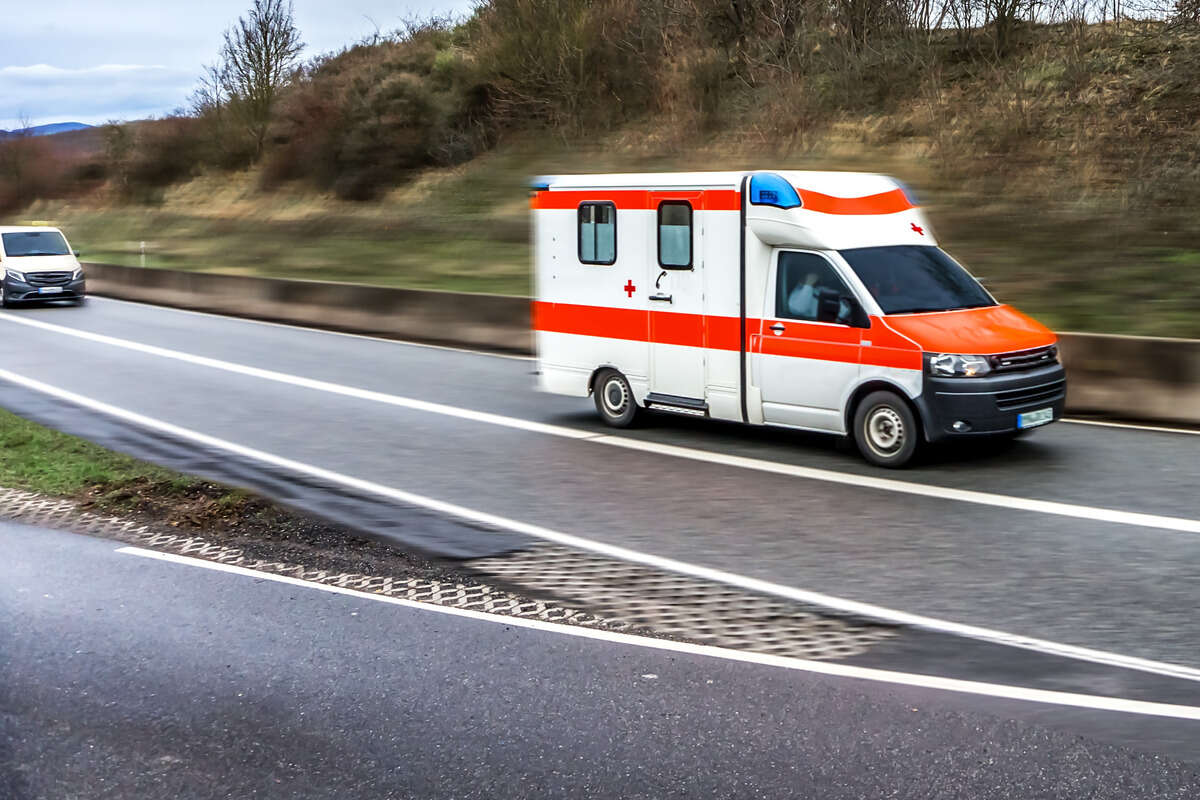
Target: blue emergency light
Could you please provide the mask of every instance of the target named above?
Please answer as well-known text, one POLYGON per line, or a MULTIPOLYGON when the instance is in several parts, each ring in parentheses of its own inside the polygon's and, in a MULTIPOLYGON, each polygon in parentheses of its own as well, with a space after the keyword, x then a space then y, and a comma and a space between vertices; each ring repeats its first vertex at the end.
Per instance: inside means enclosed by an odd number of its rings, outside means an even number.
POLYGON ((771 206, 783 209, 802 207, 802 202, 795 188, 785 179, 779 175, 772 173, 761 173, 752 175, 749 188, 751 204, 771 206))

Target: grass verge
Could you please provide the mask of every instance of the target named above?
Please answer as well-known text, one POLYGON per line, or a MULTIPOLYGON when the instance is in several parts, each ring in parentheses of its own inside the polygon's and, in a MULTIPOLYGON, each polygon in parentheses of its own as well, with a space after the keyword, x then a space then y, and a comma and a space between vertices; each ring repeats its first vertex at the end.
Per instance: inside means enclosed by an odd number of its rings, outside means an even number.
POLYGON ((456 577, 458 573, 445 564, 402 551, 385 542, 369 540, 350 530, 292 512, 264 498, 245 491, 190 476, 121 454, 74 436, 55 431, 0 409, 0 486, 75 500, 81 511, 99 512, 200 534, 204 540, 240 549, 250 557, 296 563, 337 572, 412 576, 440 580, 456 577))
POLYGON ((45 495, 72 498, 93 509, 117 513, 147 513, 174 526, 202 527, 213 523, 230 524, 262 513, 270 504, 245 492, 189 476, 106 449, 83 439, 47 428, 0 409, 0 486, 26 490, 45 495))

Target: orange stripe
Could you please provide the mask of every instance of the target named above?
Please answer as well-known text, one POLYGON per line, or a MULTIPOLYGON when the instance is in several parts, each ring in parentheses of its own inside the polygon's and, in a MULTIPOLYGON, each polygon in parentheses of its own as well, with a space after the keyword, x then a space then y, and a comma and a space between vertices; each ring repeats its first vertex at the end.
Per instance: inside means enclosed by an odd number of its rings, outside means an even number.
POLYGON ((532 326, 534 330, 623 339, 637 341, 649 341, 649 312, 645 310, 601 307, 534 301, 532 305, 532 326))
POLYGON ((770 355, 847 363, 857 363, 860 346, 857 342, 853 343, 828 342, 821 340, 771 336, 759 336, 759 352, 765 355, 770 355))
MULTIPOLYGON (((708 348, 732 351, 739 351, 740 327, 740 319, 736 317, 708 316, 705 319, 705 341, 708 348)), ((757 321, 747 319, 747 331, 748 335, 756 331, 757 321)))
POLYGON ((739 211, 741 206, 741 193, 733 190, 693 190, 663 191, 602 189, 589 190, 537 191, 531 196, 531 209, 575 209, 583 202, 613 202, 620 210, 653 210, 664 200, 677 199, 689 200, 697 210, 739 211))
MULTIPOLYGON (((532 305, 533 330, 735 351, 739 349, 740 320, 736 317, 715 316, 534 301, 532 305)), ((754 352, 756 346, 765 354, 916 370, 922 369, 922 352, 909 344, 906 349, 896 341, 879 342, 867 347, 860 347, 859 340, 864 333, 872 336, 885 330, 874 318, 870 332, 842 326, 807 326, 800 328, 812 338, 780 337, 762 334, 766 326, 776 321, 747 318, 748 351, 754 352)), ((794 328, 805 324, 791 319, 783 323, 794 328)))
POLYGON ((841 215, 877 215, 897 213, 915 208, 903 191, 898 188, 890 191, 864 197, 846 198, 832 196, 810 190, 798 189, 804 209, 822 213, 841 215))

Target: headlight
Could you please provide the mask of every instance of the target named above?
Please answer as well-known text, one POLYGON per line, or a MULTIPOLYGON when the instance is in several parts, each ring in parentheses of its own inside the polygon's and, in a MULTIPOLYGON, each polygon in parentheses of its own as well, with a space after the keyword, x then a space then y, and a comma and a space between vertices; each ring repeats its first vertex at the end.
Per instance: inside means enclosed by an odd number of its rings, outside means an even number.
POLYGON ((72 280, 77 280, 82 278, 84 273, 83 274, 83 269, 84 268, 80 267, 75 269, 72 275, 72 280))
POLYGON ((976 377, 987 375, 991 370, 991 366, 987 358, 982 356, 951 354, 937 354, 931 356, 929 360, 930 375, 946 377, 976 377))
POLYGON ((26 276, 22 273, 18 271, 9 269, 6 272, 7 277, 11 278, 15 280, 23 283, 27 282, 26 276))

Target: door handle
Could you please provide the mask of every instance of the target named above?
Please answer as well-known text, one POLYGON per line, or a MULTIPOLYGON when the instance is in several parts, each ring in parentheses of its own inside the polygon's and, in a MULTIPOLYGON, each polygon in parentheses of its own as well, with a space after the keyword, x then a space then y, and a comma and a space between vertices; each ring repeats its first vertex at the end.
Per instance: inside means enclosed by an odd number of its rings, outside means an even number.
POLYGON ((663 294, 659 294, 651 295, 648 299, 652 301, 659 301, 664 302, 673 303, 673 295, 663 294))
POLYGON ((769 327, 777 335, 782 334, 785 330, 785 326, 781 323, 776 323, 769 327))

